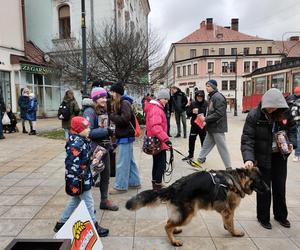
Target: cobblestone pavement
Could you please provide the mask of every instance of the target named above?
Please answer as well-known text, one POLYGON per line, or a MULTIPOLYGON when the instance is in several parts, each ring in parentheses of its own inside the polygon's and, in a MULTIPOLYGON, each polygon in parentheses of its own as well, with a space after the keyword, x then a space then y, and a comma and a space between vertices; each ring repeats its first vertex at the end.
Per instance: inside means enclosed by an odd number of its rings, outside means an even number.
MULTIPOLYGON (((68 199, 64 191, 64 142, 18 133, 6 135, 6 139, 0 141, 0 249, 4 248, 13 238, 52 238, 54 234, 52 230, 68 199)), ((255 195, 249 196, 242 200, 241 204, 236 213, 235 222, 237 227, 245 232, 245 236, 241 238, 232 238, 223 228, 221 217, 215 212, 200 211, 190 224, 183 228, 183 233, 177 236, 185 243, 180 249, 294 249, 300 249, 300 164, 290 160, 288 166, 287 201, 292 228, 288 229, 282 227, 272 219, 273 230, 266 230, 260 227, 256 221, 255 204, 255 195)), ((121 207, 118 212, 99 211, 99 190, 95 188, 93 192, 97 211, 96 216, 102 226, 110 229, 110 236, 102 239, 105 249, 112 250, 143 249, 147 250, 176 249, 168 243, 164 229, 168 211, 165 204, 155 208, 144 208, 134 212, 127 211, 124 207, 126 200, 138 192, 132 189, 128 193, 112 196, 111 199, 121 207)), ((234 167, 242 167, 242 161, 240 151, 240 137, 245 116, 240 113, 238 117, 229 117, 229 132, 227 136, 227 140, 234 167)), ((141 140, 135 144, 135 156, 138 163, 142 181, 142 191, 151 187, 151 157, 141 152, 141 140)), ((175 153, 175 168, 171 182, 194 171, 190 166, 181 161, 181 156, 175 153)), ((215 148, 208 157, 204 167, 208 169, 223 169, 223 165, 215 148)), ((61 127, 59 121, 55 119, 38 120, 38 127, 39 131, 61 127)), ((187 153, 187 139, 180 138, 176 139, 172 138, 174 147, 183 152, 187 153)), ((176 133, 174 123, 171 133, 176 133)), ((199 144, 196 151, 199 152, 199 144)), ((112 177, 111 183, 115 182, 112 177)))

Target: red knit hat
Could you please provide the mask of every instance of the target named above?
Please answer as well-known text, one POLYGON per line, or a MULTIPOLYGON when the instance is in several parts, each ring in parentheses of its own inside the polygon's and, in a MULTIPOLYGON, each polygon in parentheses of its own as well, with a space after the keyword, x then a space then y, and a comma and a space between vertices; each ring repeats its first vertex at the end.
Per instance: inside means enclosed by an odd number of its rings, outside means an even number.
POLYGON ((86 118, 80 116, 76 116, 71 119, 71 130, 74 132, 79 134, 80 133, 89 127, 90 123, 86 118))
POLYGON ((295 87, 294 92, 296 94, 300 93, 300 86, 296 86, 298 87, 295 87))

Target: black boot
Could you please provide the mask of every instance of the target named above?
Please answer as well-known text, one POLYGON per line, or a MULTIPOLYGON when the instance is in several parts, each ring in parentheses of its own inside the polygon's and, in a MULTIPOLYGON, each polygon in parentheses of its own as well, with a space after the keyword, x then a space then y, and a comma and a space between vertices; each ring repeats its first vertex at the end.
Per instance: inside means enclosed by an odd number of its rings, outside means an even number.
POLYGON ((95 222, 95 224, 94 224, 96 229, 99 236, 100 237, 104 237, 108 236, 109 232, 109 229, 103 228, 97 223, 99 222, 95 222))
POLYGON ((65 223, 57 222, 53 230, 54 232, 58 232, 63 226, 65 223))
POLYGON ((33 131, 30 131, 29 135, 36 135, 36 130, 31 130, 33 131))
POLYGON ((28 132, 25 128, 24 126, 23 129, 22 133, 28 133, 28 132))

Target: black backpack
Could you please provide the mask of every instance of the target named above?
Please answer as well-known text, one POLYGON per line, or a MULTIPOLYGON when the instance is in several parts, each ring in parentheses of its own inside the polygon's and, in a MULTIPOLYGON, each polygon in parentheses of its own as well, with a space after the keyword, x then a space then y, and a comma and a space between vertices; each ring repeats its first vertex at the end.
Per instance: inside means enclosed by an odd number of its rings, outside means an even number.
POLYGON ((69 120, 71 117, 71 111, 69 105, 64 101, 60 104, 57 115, 58 119, 63 120, 69 120))

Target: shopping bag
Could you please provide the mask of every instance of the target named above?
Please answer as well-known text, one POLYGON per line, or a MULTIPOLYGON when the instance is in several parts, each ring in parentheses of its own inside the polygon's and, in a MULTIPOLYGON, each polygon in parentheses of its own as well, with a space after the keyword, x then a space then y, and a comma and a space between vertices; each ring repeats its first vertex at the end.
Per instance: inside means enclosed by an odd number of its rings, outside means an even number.
POLYGON ((5 112, 2 119, 2 125, 10 125, 11 123, 10 119, 6 112, 5 112))

